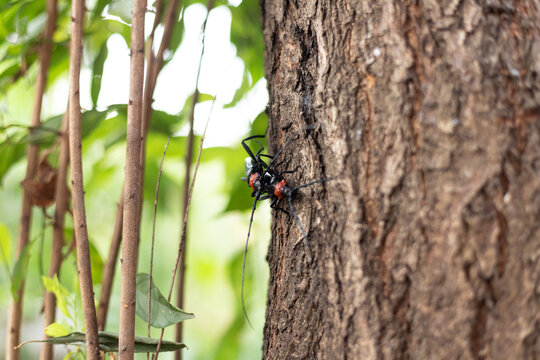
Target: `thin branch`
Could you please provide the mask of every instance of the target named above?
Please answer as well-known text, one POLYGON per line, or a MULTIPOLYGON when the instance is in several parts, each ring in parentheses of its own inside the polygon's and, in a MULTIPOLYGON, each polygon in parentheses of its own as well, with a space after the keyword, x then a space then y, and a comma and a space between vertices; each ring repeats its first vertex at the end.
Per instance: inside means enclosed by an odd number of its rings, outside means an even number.
MULTIPOLYGON (((171 299, 177 272, 180 262, 180 260, 183 256, 184 251, 185 247, 187 224, 188 215, 192 197, 194 186, 200 163, 200 159, 202 152, 204 141, 213 110, 215 102, 215 97, 214 97, 207 121, 202 135, 200 143, 192 181, 189 191, 186 204, 187 210, 184 215, 182 224, 182 228, 179 245, 177 258, 173 270, 173 274, 169 291, 168 298, 169 303, 171 299)), ((162 329, 154 358, 154 360, 157 360, 160 348, 164 333, 164 329, 162 329)))
POLYGON ((141 151, 142 106, 145 56, 144 23, 146 8, 146 0, 135 0, 133 10, 130 54, 131 58, 130 71, 130 84, 128 109, 124 200, 123 229, 121 268, 121 281, 119 333, 119 360, 132 360, 134 355, 135 318, 136 300, 136 282, 138 243, 140 223, 139 219, 141 196, 140 188, 142 174, 140 165, 141 151))
POLYGON ((154 206, 154 210, 152 232, 151 248, 150 263, 149 275, 148 298, 147 307, 148 311, 147 322, 147 336, 150 337, 150 328, 151 302, 152 282, 153 266, 154 254, 155 236, 155 232, 157 213, 157 209, 159 194, 159 190, 162 172, 165 156, 168 149, 169 144, 170 140, 170 135, 167 140, 160 164, 158 176, 156 186, 154 206))
MULTIPOLYGON (((191 166, 193 153, 194 133, 193 128, 195 107, 198 101, 199 93, 198 86, 205 48, 206 28, 209 14, 214 6, 215 0, 209 0, 207 7, 207 12, 202 29, 202 44, 197 73, 189 120, 189 131, 187 148, 185 160, 185 173, 183 199, 184 208, 183 209, 183 217, 187 219, 189 193, 191 166)), ((178 278, 177 297, 177 305, 180 309, 184 307, 185 270, 185 264, 186 252, 181 250, 182 255, 180 261, 180 273, 178 278)), ((182 342, 183 334, 183 322, 176 323, 176 335, 175 340, 178 342, 182 342)), ((175 352, 175 360, 181 360, 182 356, 182 352, 175 352)), ((187 234, 182 242, 184 245, 184 250, 187 240, 187 234)), ((183 232, 187 233, 187 229, 183 229, 183 232)), ((187 223, 184 227, 187 227, 187 223)))
POLYGON ((114 277, 118 255, 122 238, 123 214, 124 204, 123 200, 124 188, 123 186, 121 197, 117 205, 114 228, 107 259, 104 268, 102 278, 103 279, 97 312, 98 326, 99 330, 103 331, 105 327, 112 290, 112 286, 114 281, 114 277))
POLYGON ((176 23, 178 19, 179 0, 172 0, 167 4, 167 8, 165 14, 164 32, 161 43, 156 56, 156 65, 153 69, 152 77, 154 80, 154 84, 157 76, 163 65, 164 61, 164 52, 168 49, 176 23))
MULTIPOLYGON (((36 86, 31 123, 31 127, 36 127, 40 125, 40 120, 43 95, 45 90, 52 49, 52 36, 56 27, 57 11, 57 7, 56 0, 47 0, 47 6, 48 20, 43 35, 45 40, 42 44, 40 50, 40 65, 36 80, 36 86)), ((24 288, 25 283, 23 279, 18 290, 18 301, 10 300, 9 312, 7 325, 6 352, 6 360, 19 360, 19 352, 15 347, 19 344, 24 288)), ((23 197, 17 242, 17 257, 28 243, 29 239, 32 210, 30 195, 26 189, 23 189, 23 197)), ((29 144, 27 150, 27 160, 26 179, 33 179, 37 169, 38 155, 39 149, 38 145, 29 144)))
POLYGON ((86 340, 87 358, 91 360, 100 359, 99 341, 91 271, 90 254, 85 209, 82 158, 81 121, 81 113, 79 97, 79 83, 82 54, 82 45, 83 23, 85 7, 84 0, 74 0, 72 3, 70 57, 69 82, 69 116, 70 130, 69 139, 70 144, 71 176, 74 226, 77 245, 77 261, 86 333, 86 340))
MULTIPOLYGON (((161 18, 162 0, 156 1, 156 12, 153 26, 147 46, 148 50, 147 67, 143 103, 143 118, 141 154, 141 173, 144 174, 145 164, 145 155, 146 141, 152 110, 152 99, 158 74, 163 64, 163 60, 157 62, 152 50, 155 30, 161 18)), ((115 225, 113 233, 108 257, 104 269, 102 286, 99 303, 98 312, 98 321, 100 330, 104 330, 106 321, 118 254, 122 236, 123 210, 124 199, 122 190, 122 195, 120 199, 115 218, 115 225)), ((175 22, 169 20, 165 22, 164 30, 164 34, 161 41, 160 50, 168 48, 175 22)), ((168 2, 165 18, 178 19, 178 6, 179 0, 173 0, 168 2)), ((140 184, 141 198, 142 200, 142 193, 144 177, 142 175, 140 184)), ((139 219, 141 218, 142 210, 142 202, 141 200, 139 212, 139 219)), ((164 50, 159 52, 162 60, 164 50)))
POLYGON ((29 131, 38 130, 49 132, 56 134, 57 136, 61 136, 62 134, 61 132, 55 129, 49 128, 44 126, 40 124, 36 126, 20 124, 8 124, 4 126, 0 126, 0 131, 3 131, 13 127, 17 128, 21 128, 29 130, 29 131))
MULTIPOLYGON (((55 206, 53 230, 53 236, 49 272, 49 277, 53 277, 54 275, 59 273, 62 261, 62 249, 65 243, 64 234, 64 220, 69 202, 69 194, 66 182, 69 159, 69 140, 68 136, 69 126, 69 120, 68 116, 69 106, 63 118, 62 129, 62 135, 59 139, 60 141, 60 147, 58 171, 56 181, 55 206)), ((45 291, 44 298, 44 328, 55 322, 56 304, 56 299, 53 293, 45 291)), ((52 344, 43 343, 41 349, 40 360, 49 360, 53 359, 54 350, 52 344)))
MULTIPOLYGON (((156 14, 152 30, 148 42, 148 57, 143 102, 143 107, 142 130, 141 134, 142 140, 142 148, 140 160, 141 171, 144 175, 145 169, 146 147, 146 142, 148 130, 150 124, 152 113, 153 94, 154 94, 158 74, 162 67, 164 62, 163 55, 165 50, 169 47, 174 27, 178 18, 178 10, 179 0, 171 0, 167 5, 165 16, 164 32, 157 55, 158 56, 154 56, 153 49, 154 33, 161 18, 162 2, 159 0, 156 4, 156 14)), ((144 177, 141 177, 140 184, 141 198, 144 184, 144 177)), ((142 217, 142 203, 141 201, 139 212, 139 222, 142 217)))

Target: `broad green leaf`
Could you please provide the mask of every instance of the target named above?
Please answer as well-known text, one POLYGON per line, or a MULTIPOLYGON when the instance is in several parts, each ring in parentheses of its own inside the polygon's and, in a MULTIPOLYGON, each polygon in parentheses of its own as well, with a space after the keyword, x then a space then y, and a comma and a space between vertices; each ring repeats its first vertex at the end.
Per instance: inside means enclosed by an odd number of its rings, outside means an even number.
POLYGON ((100 20, 104 23, 107 24, 107 29, 108 29, 110 33, 116 33, 120 34, 126 43, 127 46, 131 45, 130 44, 131 32, 131 28, 128 24, 118 21, 114 19, 106 19, 104 20, 100 20))
POLYGON ((107 110, 107 118, 100 123, 85 139, 85 143, 92 143, 95 141, 103 141, 106 149, 125 139, 126 134, 127 112, 127 106, 120 104, 110 106, 107 110))
MULTIPOLYGON (((52 53, 51 58, 51 64, 48 73, 48 85, 52 84, 61 76, 68 73, 69 67, 69 41, 65 39, 56 40, 52 53)), ((64 103, 65 103, 67 108, 67 98, 64 103)))
POLYGON ((109 2, 109 0, 98 0, 95 4, 95 5, 92 11, 92 17, 90 22, 92 22, 97 18, 101 17, 101 15, 105 7, 109 2))
POLYGON ((94 60, 92 68, 91 96, 92 102, 94 109, 96 106, 101 87, 103 71, 104 67, 104 63, 108 55, 108 48, 105 42, 101 48, 98 54, 94 60))
POLYGON ((4 223, 0 223, 0 262, 8 265, 8 269, 11 258, 11 251, 12 237, 10 232, 8 228, 4 223))
POLYGON ((69 334, 69 331, 62 325, 56 322, 54 322, 46 327, 45 330, 45 334, 48 336, 52 337, 56 337, 65 336, 69 334))
POLYGON ((107 116, 107 111, 88 110, 82 113, 81 126, 81 134, 83 138, 84 138, 93 132, 107 116))
POLYGON ((130 24, 132 20, 132 14, 131 12, 133 8, 133 0, 112 0, 109 7, 108 12, 109 14, 117 16, 121 18, 126 23, 130 24))
MULTIPOLYGON (((85 333, 81 332, 74 332, 64 336, 49 338, 51 339, 24 341, 19 347, 31 342, 40 342, 51 343, 57 345, 85 345, 85 333)), ((99 334, 99 344, 101 350, 111 352, 118 352, 118 333, 101 331, 99 334)), ((156 351, 157 345, 160 339, 139 336, 135 336, 135 352, 140 353, 152 353, 156 351)), ((187 347, 185 344, 172 341, 163 340, 160 348, 160 352, 166 352, 179 350, 187 347)))
POLYGON ((152 110, 152 119, 150 123, 149 130, 153 132, 158 132, 164 134, 168 136, 175 132, 179 127, 182 121, 181 117, 177 115, 173 115, 163 111, 157 110, 152 110))
POLYGON ((18 302, 18 295, 19 289, 21 285, 26 278, 26 276, 30 254, 30 250, 34 242, 29 242, 23 249, 20 253, 13 270, 12 277, 11 291, 14 300, 18 302))
MULTIPOLYGON (((22 144, 27 144, 29 143, 41 145, 45 147, 52 145, 57 137, 61 127, 63 116, 63 114, 54 116, 46 120, 39 126, 35 127, 18 142, 22 144)), ((88 110, 82 113, 81 126, 81 136, 84 138, 91 134, 107 116, 107 111, 88 110)))
POLYGON ((245 66, 243 74, 242 81, 242 82, 239 88, 237 89, 236 90, 234 95, 232 101, 224 106, 226 108, 230 108, 236 106, 241 99, 248 93, 252 86, 252 81, 249 72, 245 66))
POLYGON ((0 262, 4 265, 7 275, 11 278, 10 268, 11 256, 11 249, 12 239, 11 234, 8 228, 4 223, 0 223, 0 262))
MULTIPOLYGON (((152 158, 158 166, 159 165, 168 136, 165 134, 149 134, 147 141, 147 160, 151 162, 152 158)), ((187 136, 176 136, 171 138, 167 153, 166 159, 184 159, 187 143, 187 136)), ((196 149, 200 142, 200 136, 194 136, 194 148, 196 149)), ((155 191, 155 181, 153 185, 155 191)))
POLYGON ((225 171, 224 178, 230 179, 225 186, 225 191, 229 196, 229 201, 223 212, 251 209, 254 200, 250 196, 252 189, 248 186, 246 182, 240 179, 245 176, 244 171, 244 161, 247 155, 244 149, 240 145, 234 148, 220 147, 209 148, 205 149, 201 158, 203 161, 219 161, 225 165, 225 171))
POLYGON ((188 313, 169 303, 152 281, 150 285, 150 276, 146 273, 139 273, 137 276, 137 290, 136 313, 143 320, 148 321, 148 297, 149 285, 151 286, 151 300, 150 325, 157 328, 164 328, 184 320, 195 318, 194 314, 188 313))
POLYGON ((99 252, 93 242, 94 241, 89 241, 89 247, 91 260, 91 264, 92 280, 94 284, 100 284, 102 281, 102 277, 104 262, 99 252))
POLYGON ((42 275, 42 281, 44 286, 46 290, 54 294, 56 298, 58 307, 63 314, 67 317, 73 320, 73 318, 67 308, 67 304, 69 293, 67 289, 61 285, 58 279, 57 274, 52 278, 47 277, 42 275))
POLYGON ((177 22, 174 27, 169 46, 169 50, 172 52, 171 56, 165 61, 167 62, 172 58, 172 54, 176 51, 180 44, 181 44, 184 33, 184 18, 183 13, 179 21, 177 22))
MULTIPOLYGON (((244 160, 248 155, 241 145, 234 148, 213 148, 205 149, 202 159, 206 161, 209 160, 221 160, 225 165, 225 178, 231 179, 227 191, 229 195, 229 200, 223 212, 234 211, 239 211, 251 209, 253 204, 254 199, 250 196, 252 190, 241 178, 245 176, 244 171, 244 160)), ((250 135, 264 135, 267 125, 267 113, 261 112, 253 122, 251 126, 250 135)), ((253 150, 258 149, 258 144, 248 142, 248 146, 251 146, 253 150)), ((267 147, 264 137, 257 140, 264 146, 267 147)), ((267 148, 263 153, 268 153, 267 148)))
MULTIPOLYGON (((253 204, 254 199, 250 195, 252 190, 245 181, 242 181, 239 177, 235 182, 231 190, 229 200, 226 207, 225 206, 224 212, 235 211, 240 211, 244 210, 251 209, 253 204)), ((241 175, 244 176, 243 172, 241 175)))
POLYGON ((26 144, 30 143, 35 145, 50 146, 58 136, 58 131, 60 130, 62 121, 63 115, 58 115, 50 118, 46 120, 39 126, 35 127, 25 136, 19 142, 26 144))
POLYGON ((244 61, 245 65, 251 76, 252 80, 252 84, 255 84, 258 80, 264 76, 264 66, 263 59, 264 47, 261 18, 261 10, 258 3, 251 1, 244 1, 236 7, 229 6, 232 15, 231 30, 231 41, 237 48, 239 57, 244 61))
MULTIPOLYGON (((251 135, 264 135, 266 131, 268 124, 268 117, 267 112, 263 111, 256 117, 251 126, 251 135)), ((257 139, 264 144, 266 143, 266 142, 264 138, 260 139, 257 139)))

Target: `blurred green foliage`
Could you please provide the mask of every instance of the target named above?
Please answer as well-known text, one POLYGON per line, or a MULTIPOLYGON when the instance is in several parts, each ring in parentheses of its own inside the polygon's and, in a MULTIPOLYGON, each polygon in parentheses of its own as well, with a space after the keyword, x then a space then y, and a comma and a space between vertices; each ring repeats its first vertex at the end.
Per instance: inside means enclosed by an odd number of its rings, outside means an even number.
MULTIPOLYGON (((46 18, 45 0, 11 0, 0 4, 0 84, 0 264, 0 306, 7 309, 14 286, 15 290, 22 278, 26 278, 24 311, 23 340, 42 338, 44 333, 40 312, 45 288, 52 290, 63 299, 56 323, 48 331, 62 335, 66 331, 81 331, 83 326, 75 254, 70 248, 73 234, 71 215, 66 216, 66 244, 63 250, 64 260, 59 278, 47 278, 51 246, 53 205, 44 210, 34 208, 30 242, 18 262, 15 257, 16 238, 22 198, 20 183, 24 179, 26 147, 28 143, 39 144, 41 151, 50 151, 49 160, 56 167, 58 154, 58 138, 63 114, 50 109, 65 108, 67 97, 58 97, 58 88, 65 87, 69 65, 70 1, 59 0, 57 29, 53 38, 53 50, 40 126, 29 131, 37 65, 37 51, 46 18)), ((234 146, 207 148, 203 152, 189 220, 188 230, 186 303, 185 310, 196 315, 195 319, 185 322, 185 359, 253 359, 261 356, 267 271, 264 260, 269 234, 269 211, 267 205, 259 206, 248 256, 246 279, 246 306, 256 330, 250 329, 242 314, 240 296, 241 262, 252 200, 248 186, 242 181, 245 153, 237 138, 234 146)), ((92 107, 82 111, 83 161, 93 277, 96 295, 100 293, 103 265, 108 253, 116 209, 122 187, 127 111, 127 104, 113 104, 103 108, 98 107, 106 64, 110 57, 110 48, 106 45, 111 36, 120 35, 129 45, 131 0, 89 0, 86 4, 88 10, 85 21, 83 70, 91 74, 87 89, 92 107)), ((161 156, 168 137, 173 135, 164 165, 158 205, 154 274, 155 286, 164 291, 169 288, 180 232, 186 138, 182 135, 193 99, 187 96, 182 111, 173 114, 154 109, 147 141, 145 182, 139 272, 148 272, 154 194, 161 156)), ((263 60, 264 49, 258 2, 246 1, 235 7, 224 1, 216 1, 215 7, 226 7, 232 16, 230 38, 244 64, 242 79, 231 102, 221 107, 235 108, 264 75, 263 60)), ((165 64, 169 64, 185 39, 186 31, 183 14, 174 28, 171 46, 166 55, 165 64)), ((119 285, 116 277, 106 330, 118 331, 119 285)), ((263 108, 253 121, 245 136, 265 133, 267 121, 263 108)), ((22 349, 22 359, 35 359, 40 346, 30 344, 22 349)), ((181 1, 181 14, 190 6, 206 5, 205 1, 181 1)), ((137 318, 136 333, 146 335, 146 323, 137 318)), ((0 314, 0 324, 6 324, 6 311, 0 314)), ((202 93, 198 102, 208 101, 210 96, 202 93)), ((172 330, 166 329, 165 339, 173 338, 172 330)), ((56 351, 63 356, 66 350, 59 346, 56 351)), ((152 329, 152 336, 159 336, 158 329, 152 329)), ((0 354, 5 350, 0 340, 0 354)), ((160 358, 167 359, 169 355, 164 353, 160 358)), ((200 139, 196 136, 196 150, 200 139)))

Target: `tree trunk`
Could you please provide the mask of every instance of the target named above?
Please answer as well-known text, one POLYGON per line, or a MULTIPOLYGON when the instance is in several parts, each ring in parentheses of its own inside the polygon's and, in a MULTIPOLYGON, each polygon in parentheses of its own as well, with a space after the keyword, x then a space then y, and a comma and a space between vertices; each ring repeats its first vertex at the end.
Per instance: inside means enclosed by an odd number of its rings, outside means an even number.
POLYGON ((263 355, 269 359, 540 359, 540 1, 434 1, 324 0, 320 1, 262 1, 266 55, 266 71, 270 95, 270 142, 274 154, 293 131, 301 131, 286 152, 288 169, 300 168, 286 179, 294 186, 323 177, 336 179, 304 189, 294 203, 313 250, 311 259, 293 217, 275 211, 269 253, 270 279, 263 355))

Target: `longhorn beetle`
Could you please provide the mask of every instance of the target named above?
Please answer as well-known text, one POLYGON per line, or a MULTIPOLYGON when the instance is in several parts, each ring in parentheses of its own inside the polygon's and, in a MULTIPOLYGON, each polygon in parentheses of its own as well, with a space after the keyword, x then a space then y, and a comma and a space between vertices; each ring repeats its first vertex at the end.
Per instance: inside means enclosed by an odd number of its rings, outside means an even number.
MULTIPOLYGON (((247 138, 242 141, 242 145, 249 156, 245 160, 245 177, 241 179, 245 181, 252 188, 252 192, 251 196, 255 198, 253 202, 244 252, 242 268, 241 293, 242 308, 247 321, 251 325, 245 308, 244 299, 244 288, 245 268, 247 251, 250 233, 257 202, 260 201, 270 199, 271 201, 270 207, 284 212, 288 214, 286 210, 278 207, 283 198, 287 200, 291 211, 297 224, 301 231, 304 240, 311 254, 311 248, 305 232, 300 222, 292 201, 300 189, 328 180, 324 178, 294 187, 288 185, 282 174, 292 173, 297 170, 287 170, 279 172, 277 168, 285 162, 277 162, 277 160, 293 139, 298 132, 287 140, 284 145, 274 156, 262 153, 265 147, 256 139, 265 137, 265 135, 254 135, 247 138), (251 140, 259 144, 259 148, 255 154, 246 143, 251 140), (262 159, 263 157, 269 159, 269 164, 262 159)), ((314 129, 311 125, 304 129, 314 129)))

